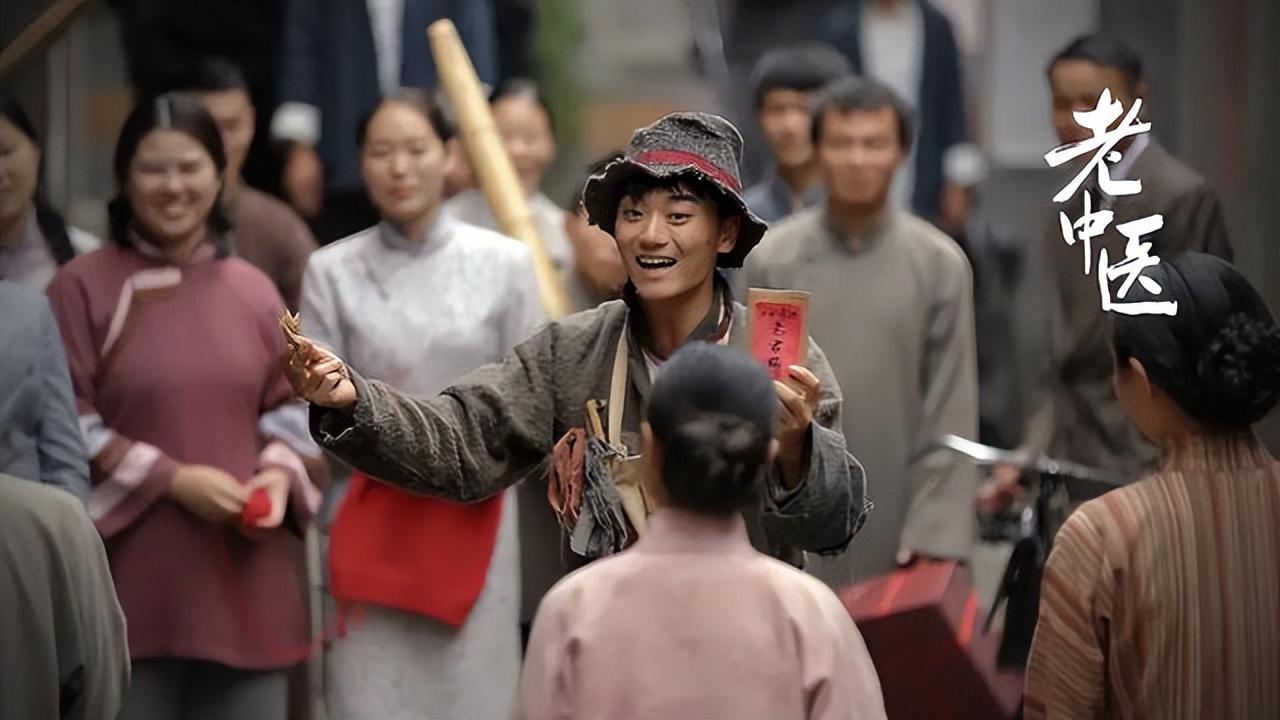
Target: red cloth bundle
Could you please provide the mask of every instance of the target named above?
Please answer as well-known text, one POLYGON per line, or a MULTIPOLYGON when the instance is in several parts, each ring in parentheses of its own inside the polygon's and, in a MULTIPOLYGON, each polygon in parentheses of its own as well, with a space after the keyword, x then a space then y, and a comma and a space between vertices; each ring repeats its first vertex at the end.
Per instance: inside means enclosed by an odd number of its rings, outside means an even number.
POLYGON ((888 717, 969 720, 992 720, 1014 718, 1021 704, 1023 674, 1000 672, 996 669, 997 635, 981 635, 979 603, 966 570, 953 561, 920 560, 907 567, 841 589, 838 594, 858 626, 878 671, 888 717))
POLYGON ((259 488, 252 492, 241 513, 240 522, 243 527, 252 528, 257 526, 258 521, 268 516, 272 510, 270 498, 265 489, 259 488))
POLYGON ((496 541, 502 510, 502 495, 476 503, 463 504, 407 493, 355 472, 331 530, 329 553, 331 593, 343 605, 366 602, 425 615, 457 627, 462 625, 483 589, 496 541))
POLYGON ((548 502, 564 527, 572 528, 576 525, 581 508, 583 491, 585 455, 587 444, 587 434, 582 428, 575 428, 568 431, 556 444, 553 449, 548 478, 548 502))

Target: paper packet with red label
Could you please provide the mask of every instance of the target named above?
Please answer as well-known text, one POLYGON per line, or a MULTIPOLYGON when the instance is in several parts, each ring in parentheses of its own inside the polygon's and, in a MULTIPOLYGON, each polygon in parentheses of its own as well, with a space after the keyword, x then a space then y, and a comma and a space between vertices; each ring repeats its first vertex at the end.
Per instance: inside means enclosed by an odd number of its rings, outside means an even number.
POLYGON ((774 380, 786 378, 790 365, 804 365, 807 347, 807 315, 809 303, 809 292, 752 288, 748 291, 748 305, 751 355, 764 365, 774 380))

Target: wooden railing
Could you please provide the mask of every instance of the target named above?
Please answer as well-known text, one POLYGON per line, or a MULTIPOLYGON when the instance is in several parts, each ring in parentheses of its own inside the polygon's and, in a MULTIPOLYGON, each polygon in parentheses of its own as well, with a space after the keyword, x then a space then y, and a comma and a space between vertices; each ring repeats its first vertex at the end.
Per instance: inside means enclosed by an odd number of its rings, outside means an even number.
POLYGON ((58 0, 54 2, 10 43, 0 50, 0 77, 4 77, 35 51, 54 39, 86 5, 89 0, 58 0))

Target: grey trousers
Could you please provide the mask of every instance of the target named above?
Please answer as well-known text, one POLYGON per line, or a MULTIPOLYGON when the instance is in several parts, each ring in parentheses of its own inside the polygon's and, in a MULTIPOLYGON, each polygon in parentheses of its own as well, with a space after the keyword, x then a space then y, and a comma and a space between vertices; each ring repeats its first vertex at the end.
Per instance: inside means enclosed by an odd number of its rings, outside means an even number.
POLYGON ((146 659, 133 662, 131 684, 118 720, 237 720, 249 718, 265 720, 285 720, 287 712, 287 671, 246 671, 211 662, 181 659, 146 659))

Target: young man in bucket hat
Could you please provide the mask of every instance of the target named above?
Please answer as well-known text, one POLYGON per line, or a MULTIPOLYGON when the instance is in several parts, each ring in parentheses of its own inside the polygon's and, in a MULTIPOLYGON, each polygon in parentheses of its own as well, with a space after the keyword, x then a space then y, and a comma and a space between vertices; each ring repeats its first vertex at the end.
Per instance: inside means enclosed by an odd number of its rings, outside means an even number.
MULTIPOLYGON (((487 498, 545 468, 557 440, 595 424, 621 458, 609 466, 617 487, 604 488, 605 503, 588 487, 560 511, 575 523, 570 565, 611 552, 618 546, 597 535, 613 521, 607 508, 623 506, 625 545, 643 531, 650 500, 638 493, 630 467, 639 450, 641 417, 653 374, 678 347, 697 340, 747 347, 746 313, 715 268, 739 266, 767 228, 742 202, 739 172, 742 142, 738 129, 721 117, 702 113, 675 113, 635 132, 623 157, 589 179, 583 198, 591 221, 615 237, 630 279, 623 298, 548 324, 499 363, 481 367, 430 400, 408 397, 379 382, 367 380, 330 353, 305 340, 288 356, 288 374, 298 392, 311 403, 312 433, 321 445, 367 475, 408 490, 464 502, 487 498), (591 423, 590 403, 610 422, 591 423)), ((868 509, 862 468, 848 452, 840 427, 841 395, 824 355, 810 338, 804 367, 795 366, 775 387, 781 404, 778 458, 746 519, 752 543, 762 551, 799 566, 803 552, 842 552, 864 520, 868 509)))

